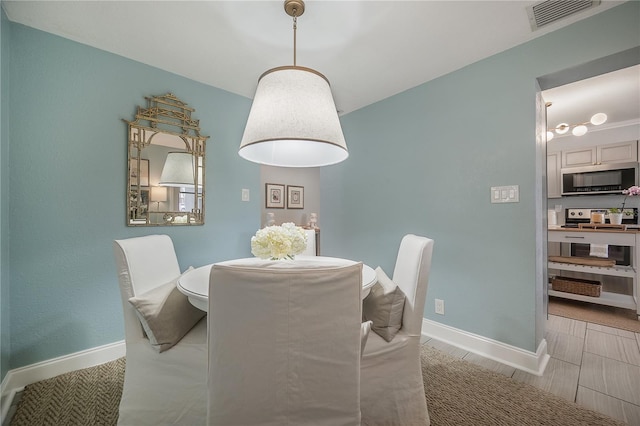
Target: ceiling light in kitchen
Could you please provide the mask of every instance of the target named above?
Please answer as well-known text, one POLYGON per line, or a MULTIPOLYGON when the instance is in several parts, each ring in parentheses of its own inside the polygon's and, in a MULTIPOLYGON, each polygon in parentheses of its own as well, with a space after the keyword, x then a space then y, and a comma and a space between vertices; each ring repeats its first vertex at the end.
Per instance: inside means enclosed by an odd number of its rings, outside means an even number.
POLYGON ((606 114, 602 113, 597 113, 592 116, 590 122, 594 125, 600 125, 606 122, 608 118, 606 114))
POLYGON ((565 135, 571 128, 571 133, 575 136, 582 136, 588 132, 588 128, 587 125, 593 125, 597 126, 602 124, 606 122, 608 118, 606 114, 602 113, 597 113, 592 116, 590 120, 582 123, 569 124, 565 123, 560 123, 554 128, 548 129, 547 140, 552 140, 552 135, 550 138, 549 133, 553 134, 553 131, 559 135, 565 135))
POLYGON ((588 130, 586 126, 584 125, 579 125, 575 127, 574 127, 572 131, 572 134, 575 136, 581 136, 587 133, 588 130))
POLYGON ((566 133, 569 129, 570 126, 566 123, 561 123, 557 125, 555 129, 556 133, 561 135, 566 133))

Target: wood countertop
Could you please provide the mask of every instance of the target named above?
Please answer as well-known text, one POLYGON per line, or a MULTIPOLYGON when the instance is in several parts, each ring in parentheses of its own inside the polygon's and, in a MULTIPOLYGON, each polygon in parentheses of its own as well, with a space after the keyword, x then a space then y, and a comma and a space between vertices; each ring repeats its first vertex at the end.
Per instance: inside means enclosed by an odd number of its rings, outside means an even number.
POLYGON ((584 232, 607 233, 630 233, 635 234, 640 233, 640 229, 627 229, 614 225, 590 225, 594 227, 570 228, 564 228, 559 225, 552 225, 548 227, 548 231, 576 232, 584 232))

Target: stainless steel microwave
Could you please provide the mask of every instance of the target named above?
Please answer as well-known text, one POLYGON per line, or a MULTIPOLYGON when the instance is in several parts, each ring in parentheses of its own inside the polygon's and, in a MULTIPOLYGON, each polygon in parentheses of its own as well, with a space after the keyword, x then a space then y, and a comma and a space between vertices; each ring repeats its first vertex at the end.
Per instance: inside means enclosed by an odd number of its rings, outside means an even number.
POLYGON ((638 184, 639 162, 631 162, 629 163, 616 163, 592 166, 563 168, 561 170, 561 192, 563 196, 572 195, 620 194, 622 190, 638 184))

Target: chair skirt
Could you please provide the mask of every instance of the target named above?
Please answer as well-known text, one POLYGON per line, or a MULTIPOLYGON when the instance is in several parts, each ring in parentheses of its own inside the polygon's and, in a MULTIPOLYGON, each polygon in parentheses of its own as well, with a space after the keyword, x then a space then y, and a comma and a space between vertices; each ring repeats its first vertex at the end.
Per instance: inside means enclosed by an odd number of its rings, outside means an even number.
POLYGON ((426 400, 420 358, 420 336, 409 336, 401 330, 391 342, 387 342, 374 332, 370 333, 361 362, 361 421, 363 426, 428 426, 430 422, 426 400))
POLYGON ((133 342, 127 342, 125 376, 122 399, 120 403, 118 425, 129 426, 156 425, 185 425, 194 426, 206 424, 207 404, 207 348, 206 344, 207 334, 207 321, 206 317, 197 323, 177 345, 162 353, 155 352, 146 338, 133 342))

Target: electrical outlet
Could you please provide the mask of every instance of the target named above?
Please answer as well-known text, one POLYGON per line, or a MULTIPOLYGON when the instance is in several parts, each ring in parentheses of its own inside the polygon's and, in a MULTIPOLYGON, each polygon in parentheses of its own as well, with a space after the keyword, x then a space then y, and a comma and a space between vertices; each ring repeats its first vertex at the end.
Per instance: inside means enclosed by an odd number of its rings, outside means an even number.
POLYGON ((445 314, 444 309, 444 300, 440 299, 435 299, 435 313, 438 314, 443 315, 445 314))
POLYGON ((250 201, 250 193, 249 189, 242 189, 242 193, 241 198, 242 201, 250 201))

